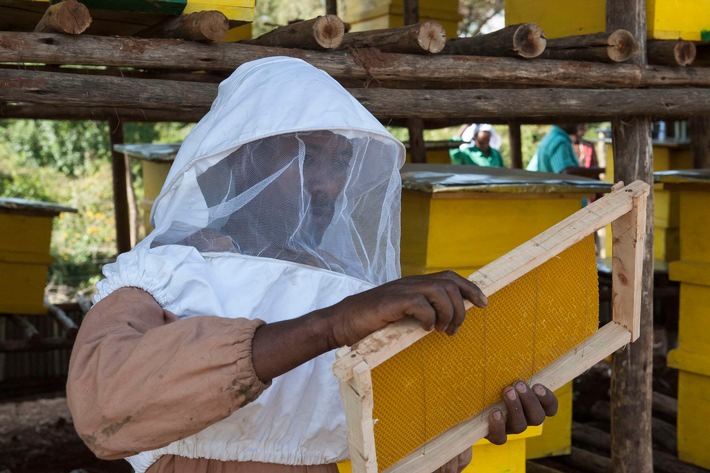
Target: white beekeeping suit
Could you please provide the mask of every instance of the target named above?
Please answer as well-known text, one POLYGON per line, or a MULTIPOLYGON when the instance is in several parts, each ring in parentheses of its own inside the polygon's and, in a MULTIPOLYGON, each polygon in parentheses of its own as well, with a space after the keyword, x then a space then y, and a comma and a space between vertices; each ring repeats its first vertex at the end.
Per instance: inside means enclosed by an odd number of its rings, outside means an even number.
MULTIPOLYGON (((97 302, 121 287, 137 287, 150 293, 163 308, 183 318, 208 314, 222 317, 260 319, 270 323, 295 317, 336 303, 345 297, 399 277, 400 168, 405 150, 351 95, 325 73, 295 58, 274 57, 246 63, 219 86, 219 94, 211 109, 184 141, 151 214, 155 230, 132 250, 104 269, 106 278, 98 284, 97 302)), ((256 400, 200 432, 156 450, 141 453, 128 459, 137 471, 144 471, 162 455, 300 465, 332 463, 347 458, 347 440, 337 383, 330 370, 335 355, 330 351, 277 378, 256 400)))

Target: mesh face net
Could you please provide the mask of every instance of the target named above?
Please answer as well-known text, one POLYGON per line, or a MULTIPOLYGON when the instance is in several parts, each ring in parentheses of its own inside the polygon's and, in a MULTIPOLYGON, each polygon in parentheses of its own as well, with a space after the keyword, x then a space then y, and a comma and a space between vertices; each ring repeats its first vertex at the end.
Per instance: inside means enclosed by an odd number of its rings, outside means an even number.
POLYGON ((334 271, 379 284, 399 277, 399 230, 401 182, 399 177, 396 144, 366 133, 350 131, 310 131, 284 134, 258 139, 241 146, 221 159, 199 159, 180 176, 182 195, 174 195, 162 224, 152 235, 151 247, 172 244, 193 246, 202 252, 232 252, 253 256, 279 259, 334 271))

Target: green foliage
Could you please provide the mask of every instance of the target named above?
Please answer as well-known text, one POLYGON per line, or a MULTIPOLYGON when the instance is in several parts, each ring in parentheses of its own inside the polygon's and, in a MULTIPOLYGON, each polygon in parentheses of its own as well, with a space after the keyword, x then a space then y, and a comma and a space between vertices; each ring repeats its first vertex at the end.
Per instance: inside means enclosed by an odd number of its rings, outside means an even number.
POLYGON ((110 163, 104 162, 97 166, 94 172, 84 177, 75 178, 71 186, 61 186, 61 176, 57 173, 55 182, 47 182, 52 188, 57 201, 63 204, 77 209, 77 213, 63 213, 56 218, 52 235, 51 252, 56 262, 50 267, 50 276, 53 283, 81 287, 94 284, 99 278, 102 264, 113 259, 115 252, 115 223, 111 184, 112 180, 110 163))
POLYGON ((504 8, 504 0, 459 0, 459 13, 461 16, 458 29, 459 36, 474 36, 480 33, 493 29, 490 24, 494 18, 501 16, 504 8))
POLYGON ((283 26, 297 20, 306 20, 325 14, 325 4, 323 0, 303 0, 296 2, 289 0, 260 0, 256 2, 254 20, 252 27, 252 33, 255 38, 270 31, 279 26, 283 26))
POLYGON ((521 128, 522 153, 523 163, 523 168, 525 168, 531 159, 543 137, 550 131, 550 125, 522 125, 521 128))
POLYGON ((5 143, 8 152, 16 156, 19 163, 29 167, 48 166, 70 176, 78 175, 98 161, 103 160, 108 160, 109 152, 108 128, 104 122, 86 121, 78 122, 42 120, 15 120, 1 122, 2 134, 1 138, 5 143))
MULTIPOLYGON (((50 267, 50 286, 67 285, 81 291, 92 286, 100 277, 101 266, 115 257, 115 223, 112 187, 112 175, 107 124, 100 122, 85 122, 26 120, 0 120, 0 196, 57 203, 77 209, 77 213, 63 213, 55 218, 50 251, 56 262, 50 267)), ((124 135, 126 143, 169 142, 181 142, 193 126, 179 123, 130 123, 124 125, 124 135)), ((131 159, 130 168, 137 199, 142 198, 141 162, 131 159)))

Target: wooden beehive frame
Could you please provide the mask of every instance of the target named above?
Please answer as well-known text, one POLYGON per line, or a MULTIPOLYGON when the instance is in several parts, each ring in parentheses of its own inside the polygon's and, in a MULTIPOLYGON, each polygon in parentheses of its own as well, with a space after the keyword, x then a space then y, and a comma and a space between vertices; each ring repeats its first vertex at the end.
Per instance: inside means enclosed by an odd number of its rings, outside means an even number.
MULTIPOLYGON (((611 224, 613 237, 612 257, 612 320, 583 342, 534 375, 529 383, 542 383, 554 391, 620 348, 637 339, 639 335, 641 284, 646 218, 646 200, 650 187, 640 180, 627 186, 615 185, 611 193, 587 206, 469 276, 488 297, 606 225, 611 224)), ((344 347, 338 350, 333 369, 339 380, 346 413, 352 469, 354 473, 378 473, 372 412, 374 404, 371 370, 428 334, 415 319, 404 319, 372 334, 350 348, 344 347)), ((429 473, 488 434, 488 414, 493 408, 505 409, 500 401, 488 407, 470 419, 451 428, 387 469, 384 473, 429 473)))

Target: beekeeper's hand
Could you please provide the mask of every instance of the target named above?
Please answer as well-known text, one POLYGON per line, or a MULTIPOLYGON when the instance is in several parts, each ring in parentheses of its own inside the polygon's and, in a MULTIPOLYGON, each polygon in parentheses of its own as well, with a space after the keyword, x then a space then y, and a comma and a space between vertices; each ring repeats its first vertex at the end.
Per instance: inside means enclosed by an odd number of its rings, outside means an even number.
MULTIPOLYGON (((521 433, 529 426, 540 425, 546 417, 555 415, 558 408, 558 400, 552 391, 539 383, 530 388, 525 382, 519 381, 503 389, 502 396, 507 414, 503 413, 500 409, 493 409, 489 414, 489 434, 485 438, 492 443, 498 445, 504 444, 507 440, 507 435, 521 433)), ((472 461, 472 448, 468 448, 434 472, 436 473, 459 473, 472 461)))
POLYGON ((475 284, 451 271, 446 271, 427 275, 405 277, 348 297, 339 303, 322 310, 329 311, 335 346, 351 345, 390 323, 408 317, 416 318, 425 330, 435 330, 453 335, 457 332, 465 318, 464 300, 468 300, 476 306, 482 308, 487 305, 486 296, 475 284))

